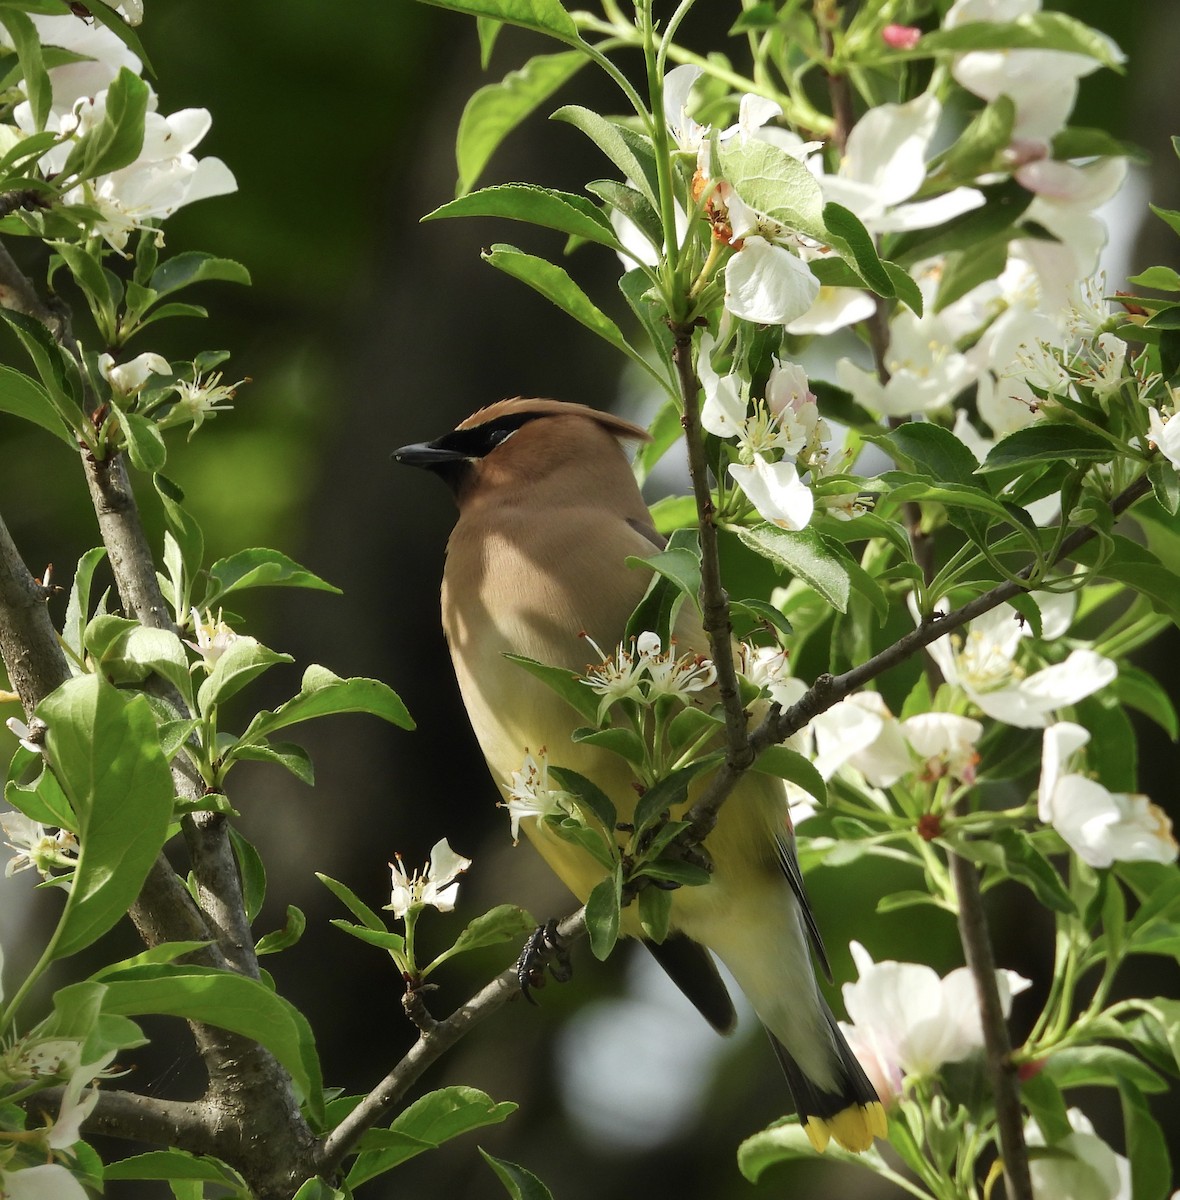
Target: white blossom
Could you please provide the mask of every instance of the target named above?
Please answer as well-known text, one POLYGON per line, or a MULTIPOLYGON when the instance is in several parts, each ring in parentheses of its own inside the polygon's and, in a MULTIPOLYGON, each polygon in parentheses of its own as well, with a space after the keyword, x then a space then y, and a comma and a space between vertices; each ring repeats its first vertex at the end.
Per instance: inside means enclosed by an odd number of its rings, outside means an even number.
POLYGON ((1167 417, 1162 416, 1159 410, 1153 406, 1148 408, 1149 422, 1148 440, 1175 468, 1180 469, 1180 421, 1176 420, 1174 414, 1167 417))
POLYGON ((800 478, 795 464, 787 461, 772 463, 761 455, 754 455, 751 465, 729 464, 729 472, 763 519, 787 530, 800 530, 806 527, 814 510, 814 498, 809 488, 800 478))
POLYGON ((816 746, 815 767, 828 780, 840 767, 854 767, 873 787, 888 787, 910 772, 915 765, 901 727, 881 696, 875 692, 861 692, 842 700, 811 721, 816 746))
POLYGON ((508 810, 511 822, 511 835, 515 845, 518 841, 521 820, 539 818, 571 811, 569 794, 550 785, 546 750, 542 746, 536 757, 527 751, 520 770, 512 772, 510 783, 503 788, 508 798, 502 805, 508 810))
POLYGON ((186 644, 200 654, 206 668, 211 671, 225 651, 240 638, 223 619, 221 609, 215 619, 208 608, 203 619, 195 606, 191 610, 191 616, 196 642, 186 640, 186 644))
POLYGON ((6 837, 6 845, 15 852, 6 865, 4 874, 8 877, 28 869, 34 869, 44 878, 48 878, 53 870, 71 870, 76 866, 78 845, 75 835, 67 830, 52 831, 21 812, 0 813, 0 825, 6 837))
POLYGON ((144 352, 126 363, 116 364, 111 354, 103 353, 98 360, 99 373, 109 382, 113 390, 120 398, 133 397, 142 389, 153 374, 171 374, 172 368, 166 359, 154 352, 144 352))
POLYGON ((407 875, 400 855, 395 855, 395 862, 390 864, 392 875, 392 889, 390 902, 386 907, 394 912, 395 917, 403 919, 412 908, 432 906, 441 911, 451 911, 454 907, 459 886, 457 877, 471 866, 471 861, 455 853, 445 838, 437 842, 431 851, 429 861, 420 872, 416 871, 412 876, 407 875))
POLYGON ((663 652, 660 638, 652 632, 644 632, 637 638, 636 647, 642 669, 646 672, 648 683, 645 695, 649 702, 662 695, 684 696, 708 688, 716 682, 716 668, 710 659, 697 655, 675 656, 675 641, 668 652, 663 652))
POLYGON ((235 398, 237 388, 247 381, 243 378, 232 384, 221 384, 222 374, 218 372, 197 376, 193 381, 179 380, 174 385, 177 398, 176 409, 192 422, 192 428, 189 434, 189 441, 206 419, 211 418, 218 412, 232 410, 233 406, 226 402, 235 398))
MULTIPOLYGON (((843 985, 842 993, 852 1026, 840 1023, 855 1051, 859 1046, 876 1070, 878 1080, 885 1083, 882 1099, 898 1096, 905 1076, 924 1076, 934 1073, 946 1062, 957 1062, 983 1049, 984 1039, 974 980, 968 968, 960 967, 941 979, 930 966, 892 961, 874 962, 865 947, 854 941, 850 947, 859 974, 856 982, 843 985)), ((1009 1014, 1012 996, 1030 986, 1030 981, 1009 970, 995 971, 1004 1016, 1009 1014)))
MULTIPOLYGON (((1094 1133, 1093 1126, 1080 1110, 1071 1107, 1067 1115, 1073 1132, 1053 1144, 1053 1149, 1062 1154, 1030 1156, 1029 1169, 1035 1200, 1131 1200, 1132 1192, 1130 1163, 1094 1133)), ((1026 1143, 1033 1148, 1043 1147, 1046 1141, 1036 1121, 1028 1121, 1025 1128, 1026 1143)))
POLYGON ((77 1179, 62 1165, 55 1163, 46 1163, 30 1167, 0 1170, 0 1195, 6 1200, 88 1200, 87 1193, 77 1179))
POLYGON ((1025 728, 1044 727, 1053 711, 1072 705, 1110 683, 1118 672, 1114 662, 1091 650, 1076 649, 1063 661, 1029 674, 1016 660, 1019 644, 1031 631, 1011 606, 1003 603, 975 620, 963 631, 955 631, 932 642, 927 648, 947 683, 962 689, 985 714, 1003 723, 1025 728))
POLYGON ((1115 861, 1175 862, 1178 851, 1170 818, 1144 795, 1113 793, 1088 776, 1069 770, 1070 761, 1091 739, 1088 730, 1069 722, 1060 722, 1046 728, 1043 736, 1042 771, 1038 789, 1038 816, 1043 823, 1051 824, 1076 854, 1091 867, 1109 867, 1115 861))
POLYGON ((946 712, 929 712, 907 718, 901 722, 901 730, 911 749, 922 762, 922 772, 928 778, 939 778, 945 774, 969 784, 973 783, 979 756, 976 746, 984 731, 981 723, 973 719, 946 712))

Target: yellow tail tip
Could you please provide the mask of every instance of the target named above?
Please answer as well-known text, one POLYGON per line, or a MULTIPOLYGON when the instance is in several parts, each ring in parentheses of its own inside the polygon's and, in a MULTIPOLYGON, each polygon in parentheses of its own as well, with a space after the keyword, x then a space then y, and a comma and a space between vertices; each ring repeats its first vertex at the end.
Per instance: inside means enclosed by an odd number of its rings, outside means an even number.
POLYGON ((858 1154, 871 1148, 875 1137, 887 1138, 887 1120, 883 1105, 879 1102, 873 1102, 866 1105, 853 1105, 826 1119, 811 1114, 803 1120, 803 1128, 815 1150, 821 1154, 833 1138, 842 1148, 858 1154))

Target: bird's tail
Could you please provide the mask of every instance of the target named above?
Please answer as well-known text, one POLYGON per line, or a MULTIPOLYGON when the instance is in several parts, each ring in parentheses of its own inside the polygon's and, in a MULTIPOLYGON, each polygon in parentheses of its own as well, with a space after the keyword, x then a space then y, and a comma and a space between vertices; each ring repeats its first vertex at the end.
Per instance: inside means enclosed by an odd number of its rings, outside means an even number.
POLYGON ((871 1148, 874 1137, 887 1137, 887 1121, 883 1105, 840 1030, 833 1016, 821 999, 838 1062, 834 1065, 835 1084, 823 1088, 805 1074, 780 1041, 771 1033, 771 1041, 788 1083, 802 1127, 817 1152, 823 1152, 831 1139, 846 1150, 859 1153, 871 1148))

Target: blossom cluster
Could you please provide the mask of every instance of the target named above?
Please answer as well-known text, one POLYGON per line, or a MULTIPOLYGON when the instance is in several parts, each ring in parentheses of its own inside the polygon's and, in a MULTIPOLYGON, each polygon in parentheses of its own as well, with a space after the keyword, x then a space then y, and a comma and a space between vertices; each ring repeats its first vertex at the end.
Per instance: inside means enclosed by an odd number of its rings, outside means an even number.
MULTIPOLYGON (((104 123, 111 86, 124 70, 139 77, 144 64, 112 30, 82 15, 43 15, 34 13, 29 15, 42 44, 65 52, 68 61, 47 69, 53 97, 44 128, 58 136, 55 144, 36 160, 41 173, 63 189, 62 202, 73 207, 85 235, 98 234, 115 250, 123 251, 132 232, 168 216, 188 203, 234 191, 237 183, 228 167, 217 157, 198 158, 192 153, 208 132, 212 121, 206 109, 186 109, 166 116, 158 113, 158 98, 149 85, 142 146, 134 161, 115 170, 72 182, 68 174, 61 175, 75 145, 104 123)), ((39 130, 31 99, 24 100, 13 110, 14 125, 0 129, 6 149, 39 130)), ((136 2, 121 10, 134 22, 142 17, 142 6, 136 2)), ((0 42, 7 37, 0 28, 0 42)))
POLYGON ((633 646, 619 645, 612 656, 606 655, 588 635, 583 634, 600 656, 603 662, 588 667, 583 683, 600 696, 599 719, 600 724, 612 705, 629 699, 648 706, 663 696, 683 698, 709 688, 716 680, 716 670, 711 660, 695 654, 675 655, 675 638, 669 650, 663 650, 661 638, 653 632, 645 631, 634 640, 633 646))

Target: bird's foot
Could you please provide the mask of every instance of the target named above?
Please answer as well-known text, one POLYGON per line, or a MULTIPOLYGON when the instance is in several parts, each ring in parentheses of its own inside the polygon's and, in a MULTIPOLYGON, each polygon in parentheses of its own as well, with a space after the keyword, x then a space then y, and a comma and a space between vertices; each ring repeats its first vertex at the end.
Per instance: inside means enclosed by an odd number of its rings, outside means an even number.
POLYGON ((558 935, 556 919, 550 919, 545 925, 537 927, 527 940, 516 965, 516 973, 521 992, 530 1003, 537 1004, 531 992, 542 987, 546 984, 546 969, 556 982, 563 983, 573 977, 568 948, 558 935))

